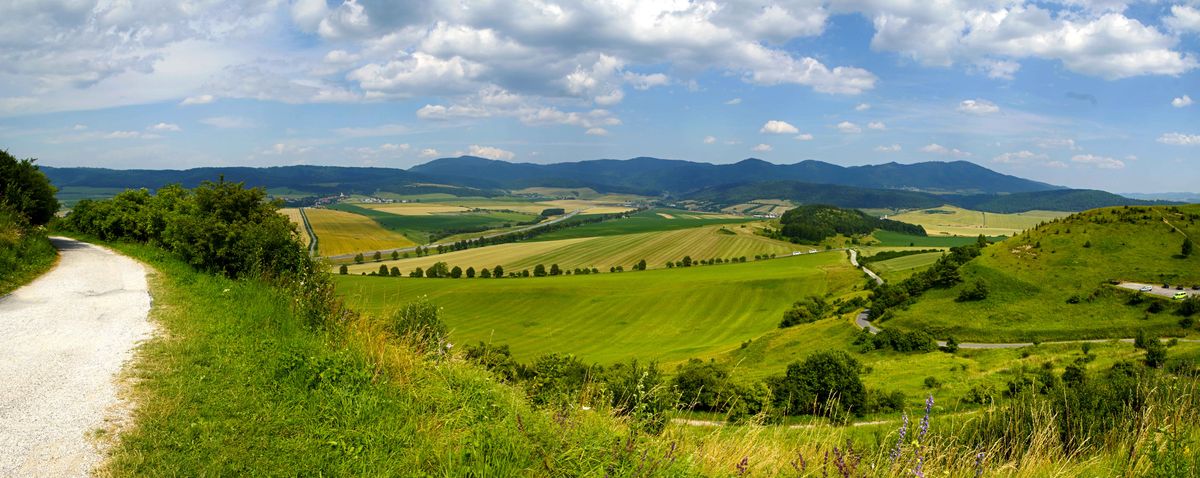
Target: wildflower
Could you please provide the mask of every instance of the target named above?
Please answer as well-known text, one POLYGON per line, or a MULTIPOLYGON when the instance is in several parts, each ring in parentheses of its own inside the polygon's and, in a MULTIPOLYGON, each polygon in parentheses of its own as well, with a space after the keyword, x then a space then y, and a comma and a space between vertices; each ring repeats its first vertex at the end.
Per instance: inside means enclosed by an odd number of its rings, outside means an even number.
POLYGON ((902 424, 898 431, 898 437, 895 449, 891 452, 890 461, 893 462, 900 456, 909 425, 909 421, 906 413, 902 413, 902 424))
POLYGON ((932 395, 929 395, 926 401, 925 415, 924 416, 921 423, 919 436, 918 441, 924 438, 928 430, 930 417, 933 404, 934 404, 934 399, 932 395))
POLYGON ((451 349, 453 346, 453 344, 451 343, 447 343, 445 347, 448 349, 451 349))

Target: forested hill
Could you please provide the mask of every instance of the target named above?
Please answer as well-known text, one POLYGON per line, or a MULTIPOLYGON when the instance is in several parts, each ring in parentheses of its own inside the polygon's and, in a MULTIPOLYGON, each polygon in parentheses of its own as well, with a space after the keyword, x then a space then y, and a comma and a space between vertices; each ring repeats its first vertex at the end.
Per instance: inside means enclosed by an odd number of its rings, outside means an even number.
POLYGON ((825 184, 815 184, 793 181, 769 181, 765 182, 724 185, 708 188, 689 194, 687 198, 709 204, 714 207, 723 207, 763 199, 784 199, 800 204, 824 204, 852 208, 893 208, 914 209, 929 208, 947 204, 984 212, 1009 213, 1036 210, 1047 210, 1076 212, 1100 207, 1161 205, 1176 204, 1170 202, 1133 199, 1102 191, 1065 189, 1007 194, 979 194, 975 195, 935 194, 914 191, 860 188, 825 184))
POLYGON ((608 159, 548 164, 515 163, 466 156, 454 158, 443 158, 410 168, 411 172, 477 187, 496 187, 514 189, 536 186, 587 186, 602 190, 653 194, 668 193, 679 195, 714 186, 774 180, 789 180, 865 188, 918 190, 927 192, 972 194, 1025 192, 1058 189, 1056 186, 1002 174, 966 161, 903 164, 893 163, 848 167, 812 160, 783 165, 752 158, 731 164, 719 164, 641 157, 625 160, 608 159))
POLYGON ((868 234, 879 229, 921 236, 927 235, 923 227, 891 220, 877 218, 856 210, 823 205, 804 205, 784 213, 780 220, 781 225, 780 234, 793 242, 816 243, 839 234, 846 235, 857 235, 868 234))

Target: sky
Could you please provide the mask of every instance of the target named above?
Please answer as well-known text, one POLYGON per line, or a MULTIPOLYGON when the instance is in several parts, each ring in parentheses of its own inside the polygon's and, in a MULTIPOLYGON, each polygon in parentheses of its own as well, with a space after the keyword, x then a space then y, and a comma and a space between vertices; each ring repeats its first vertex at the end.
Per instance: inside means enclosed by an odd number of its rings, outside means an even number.
POLYGON ((0 148, 49 166, 170 169, 223 165, 260 166, 311 164, 407 168, 433 159, 466 154, 511 161, 542 163, 647 156, 727 164, 752 157, 783 164, 813 159, 844 165, 965 160, 1002 172, 1059 185, 1122 192, 1200 191, 1200 0, 1145 1, 901 0, 693 1, 671 0, 244 1, 8 0, 0 3, 0 148))

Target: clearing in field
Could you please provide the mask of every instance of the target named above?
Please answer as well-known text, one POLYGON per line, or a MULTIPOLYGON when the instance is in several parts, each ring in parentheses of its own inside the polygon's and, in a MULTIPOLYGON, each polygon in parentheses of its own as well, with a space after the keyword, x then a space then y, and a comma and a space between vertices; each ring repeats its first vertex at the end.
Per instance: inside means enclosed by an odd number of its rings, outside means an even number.
MULTIPOLYGON (((606 272, 612 267, 620 266, 629 271, 639 260, 646 260, 649 268, 664 268, 667 261, 679 261, 686 255, 696 260, 717 258, 728 259, 746 256, 750 261, 757 255, 789 255, 800 246, 756 235, 751 228, 709 226, 682 230, 597 237, 511 243, 427 256, 383 262, 389 269, 394 266, 406 274, 419 266, 424 269, 437 262, 445 262, 451 266, 482 268, 492 268, 499 265, 510 271, 532 270, 538 263, 548 267, 554 263, 567 270, 585 267, 596 267, 606 272)), ((350 273, 378 271, 379 262, 350 266, 350 273)))
POLYGON ((416 244, 403 235, 383 228, 376 222, 365 216, 342 211, 328 209, 308 208, 306 213, 319 242, 319 254, 326 256, 412 246, 416 244))
POLYGON ((510 344, 515 357, 525 362, 546 352, 572 353, 589 362, 612 363, 630 358, 675 362, 694 357, 708 357, 737 348, 739 344, 776 328, 783 314, 795 300, 810 295, 843 295, 861 282, 861 274, 851 266, 841 251, 754 262, 651 271, 511 279, 423 279, 359 276, 335 276, 338 292, 357 310, 384 315, 400 305, 424 296, 441 307, 455 343, 493 342, 510 344))
POLYGON ((969 210, 947 205, 935 208, 912 211, 890 216, 890 219, 923 226, 930 236, 977 236, 981 234, 988 236, 1012 236, 1038 224, 1069 215, 1071 213, 1052 211, 1030 211, 1021 213, 1003 214, 969 210))

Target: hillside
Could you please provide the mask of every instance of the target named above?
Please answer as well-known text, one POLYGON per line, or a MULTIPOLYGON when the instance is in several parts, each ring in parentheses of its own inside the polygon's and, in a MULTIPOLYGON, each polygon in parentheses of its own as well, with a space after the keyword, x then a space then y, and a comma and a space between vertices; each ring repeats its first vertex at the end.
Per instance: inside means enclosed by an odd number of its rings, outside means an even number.
POLYGON ((970 210, 948 205, 935 208, 916 210, 888 216, 889 219, 922 226, 929 235, 969 236, 973 237, 981 234, 987 236, 1011 236, 1042 223, 1068 215, 1066 212, 1052 211, 1034 211, 1006 214, 970 210))
POLYGON ((1144 302, 1128 305, 1131 294, 1107 285, 1110 280, 1191 285, 1200 285, 1200 254, 1179 257, 1184 235, 1200 239, 1200 205, 1095 209, 1063 218, 986 248, 981 256, 965 264, 960 270, 963 282, 949 289, 931 289, 906 310, 894 310, 895 316, 883 326, 929 331, 940 337, 953 336, 961 341, 1017 341, 1131 337, 1144 328, 1165 334, 1188 333, 1178 325, 1181 317, 1166 310, 1156 313, 1147 308, 1162 299, 1147 298, 1144 302), (962 290, 982 281, 989 291, 985 300, 961 302, 955 300, 962 290))
POLYGON ((818 243, 827 238, 837 235, 853 236, 869 234, 878 229, 925 237, 925 231, 920 226, 874 217, 857 210, 820 205, 807 205, 798 207, 787 212, 780 218, 780 235, 793 242, 804 243, 818 243))

